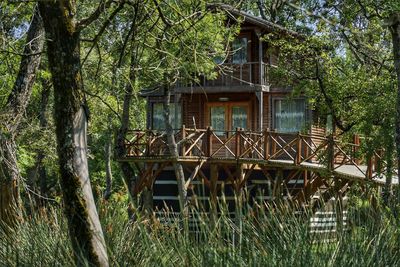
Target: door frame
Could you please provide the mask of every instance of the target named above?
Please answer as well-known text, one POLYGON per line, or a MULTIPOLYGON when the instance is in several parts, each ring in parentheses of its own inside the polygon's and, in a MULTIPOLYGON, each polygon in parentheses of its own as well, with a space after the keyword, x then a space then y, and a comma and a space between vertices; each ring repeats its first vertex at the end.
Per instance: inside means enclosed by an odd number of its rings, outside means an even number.
POLYGON ((235 106, 243 106, 246 108, 247 114, 247 124, 246 129, 250 129, 251 125, 252 118, 251 109, 251 101, 236 101, 234 102, 209 102, 205 103, 205 118, 206 126, 211 126, 211 117, 210 108, 212 107, 221 106, 225 107, 225 122, 226 120, 224 132, 225 131, 235 131, 235 129, 231 129, 232 125, 232 107, 235 106))

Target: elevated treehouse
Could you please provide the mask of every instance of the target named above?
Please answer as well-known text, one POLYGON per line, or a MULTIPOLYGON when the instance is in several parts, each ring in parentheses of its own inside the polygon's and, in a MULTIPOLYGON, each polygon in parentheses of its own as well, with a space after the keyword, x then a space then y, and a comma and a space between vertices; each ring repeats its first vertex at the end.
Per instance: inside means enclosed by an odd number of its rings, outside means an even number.
MULTIPOLYGON (((315 116, 307 104, 307 96, 292 97, 290 88, 284 86, 269 77, 269 71, 276 63, 278 50, 262 40, 263 34, 272 33, 295 36, 296 34, 272 23, 225 6, 221 6, 229 15, 229 20, 242 19, 241 31, 231 46, 232 53, 225 62, 220 63, 221 70, 216 80, 201 79, 200 84, 180 84, 175 87, 171 112, 172 120, 179 149, 179 161, 184 167, 188 181, 190 203, 208 209, 209 198, 214 202, 223 197, 229 206, 234 209, 234 195, 240 195, 251 201, 269 201, 288 198, 303 203, 307 202, 314 196, 327 200, 337 194, 344 194, 353 183, 365 183, 384 184, 385 163, 383 159, 383 151, 378 151, 368 156, 360 154, 359 138, 355 137, 353 143, 340 142, 332 133, 327 133, 326 126, 317 125, 315 116)), ((147 100, 147 130, 130 130, 126 143, 126 155, 118 160, 132 162, 140 172, 134 190, 137 195, 145 188, 153 193, 153 208, 158 209, 169 208, 179 210, 177 182, 172 166, 176 159, 170 156, 164 130, 165 126, 163 114, 164 91, 145 91, 141 93, 147 100)))

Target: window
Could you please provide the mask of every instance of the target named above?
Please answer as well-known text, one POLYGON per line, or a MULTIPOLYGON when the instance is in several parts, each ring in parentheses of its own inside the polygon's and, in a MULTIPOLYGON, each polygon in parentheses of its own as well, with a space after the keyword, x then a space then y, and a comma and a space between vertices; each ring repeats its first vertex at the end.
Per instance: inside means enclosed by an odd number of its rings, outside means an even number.
POLYGON ((244 38, 238 38, 234 40, 232 46, 233 52, 232 63, 237 64, 247 63, 247 38, 243 37, 244 38))
MULTIPOLYGON (((152 129, 159 130, 164 130, 165 128, 164 112, 163 107, 163 103, 154 103, 153 105, 152 122, 152 129)), ((170 106, 170 114, 172 127, 175 129, 179 129, 180 128, 182 123, 181 114, 181 105, 176 103, 171 103, 170 106)))
POLYGON ((226 124, 225 107, 223 106, 214 106, 210 108, 211 120, 211 127, 215 130, 217 135, 224 135, 224 132, 226 128, 226 124))
POLYGON ((236 128, 247 128, 247 110, 245 106, 232 106, 231 110, 232 116, 232 130, 236 130, 236 128))
POLYGON ((274 119, 275 129, 280 132, 296 132, 301 131, 305 127, 306 117, 306 109, 305 100, 303 99, 285 100, 287 99, 275 99, 274 102, 275 112, 274 119))
POLYGON ((224 104, 218 103, 212 103, 208 104, 209 108, 209 125, 214 129, 216 134, 220 136, 226 135, 227 131, 233 131, 237 128, 242 128, 246 129, 248 126, 248 103, 228 103, 224 104))

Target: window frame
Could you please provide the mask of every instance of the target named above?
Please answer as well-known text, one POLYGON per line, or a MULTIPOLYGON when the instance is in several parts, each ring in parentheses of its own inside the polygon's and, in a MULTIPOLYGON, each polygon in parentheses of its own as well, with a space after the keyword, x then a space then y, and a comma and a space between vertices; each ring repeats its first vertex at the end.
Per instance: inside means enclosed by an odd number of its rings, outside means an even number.
POLYGON ((251 33, 243 33, 235 37, 231 44, 231 52, 232 50, 231 57, 231 64, 238 64, 236 65, 245 64, 251 62, 252 57, 251 56, 251 43, 252 37, 251 33), (235 49, 234 49, 233 45, 236 40, 240 40, 243 39, 246 38, 246 49, 244 50, 246 54, 246 58, 244 62, 234 62, 235 49))
POLYGON ((271 117, 272 121, 271 126, 272 124, 272 129, 278 132, 285 133, 293 133, 302 132, 302 131, 307 129, 309 120, 309 110, 308 106, 307 99, 306 97, 297 97, 293 98, 281 96, 279 97, 271 97, 271 117), (304 101, 304 123, 301 129, 294 131, 289 132, 287 131, 281 131, 277 129, 276 124, 277 124, 276 117, 276 109, 277 111, 276 105, 276 101, 297 101, 295 100, 300 100, 304 101))
MULTIPOLYGON (((175 111, 174 113, 170 113, 171 121, 173 122, 173 126, 172 124, 174 130, 180 129, 182 126, 182 104, 178 102, 171 102, 170 105, 170 110, 172 105, 174 105, 175 106, 175 111), (176 117, 177 112, 176 110, 176 105, 177 107, 178 105, 180 116, 180 120, 177 121, 175 117, 176 117)), ((151 119, 151 130, 155 130, 162 131, 166 130, 165 124, 165 120, 164 122, 164 126, 158 129, 157 130, 154 126, 154 117, 155 105, 161 105, 162 107, 162 113, 164 109, 163 105, 165 104, 162 102, 152 102, 151 105, 151 115, 150 113, 151 119)), ((164 116, 163 113, 162 116, 164 116)))
MULTIPOLYGON (((245 107, 247 114, 247 116, 246 129, 250 129, 251 123, 252 118, 250 101, 242 101, 240 102, 210 102, 206 103, 206 109, 205 107, 206 115, 206 125, 211 127, 211 107, 216 107, 223 106, 225 109, 225 129, 220 131, 222 131, 226 133, 235 131, 237 129, 231 129, 233 120, 232 115, 232 107, 237 106, 245 107)), ((218 129, 214 129, 212 130, 216 130, 218 129)), ((222 136, 226 135, 224 134, 225 135, 220 135, 222 136)))

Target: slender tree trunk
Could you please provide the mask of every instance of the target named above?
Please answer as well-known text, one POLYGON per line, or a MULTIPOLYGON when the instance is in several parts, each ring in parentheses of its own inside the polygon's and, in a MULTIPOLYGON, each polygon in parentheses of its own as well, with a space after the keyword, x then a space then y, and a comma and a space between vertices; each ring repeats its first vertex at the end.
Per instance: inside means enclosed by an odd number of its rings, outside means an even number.
POLYGON ((47 39, 47 52, 54 91, 54 100, 55 110, 54 116, 56 125, 57 145, 60 173, 60 182, 62 190, 64 203, 64 209, 68 222, 69 232, 76 259, 78 265, 88 264, 96 266, 108 266, 108 258, 103 234, 94 200, 89 177, 87 157, 87 112, 84 99, 82 78, 80 74, 80 32, 76 31, 74 13, 76 6, 75 1, 39 1, 40 12, 43 18, 47 39))
POLYGON ((17 163, 15 137, 18 133, 18 128, 29 101, 31 95, 32 89, 41 60, 41 52, 43 48, 44 40, 44 33, 42 21, 36 6, 33 13, 32 20, 27 35, 26 44, 24 48, 24 54, 21 59, 19 70, 14 86, 5 106, 1 111, 0 116, 0 220, 10 224, 17 219, 19 215, 19 193, 18 184, 20 180, 20 174, 17 163))
POLYGON ((183 168, 182 164, 177 161, 179 158, 179 152, 177 143, 176 143, 174 130, 171 121, 170 111, 171 95, 171 91, 168 85, 167 86, 168 82, 164 82, 166 83, 165 93, 166 91, 166 96, 164 104, 164 117, 166 129, 166 134, 169 151, 174 160, 173 164, 178 187, 179 197, 179 201, 180 209, 183 215, 186 216, 188 212, 188 208, 187 191, 185 184, 185 177, 183 168))
POLYGON ((392 35, 393 48, 394 64, 397 77, 397 90, 396 113, 396 141, 397 163, 397 172, 400 176, 400 13, 396 13, 391 16, 389 20, 390 26, 391 35, 392 35))
MULTIPOLYGON (((133 88, 132 84, 135 84, 136 78, 135 72, 136 60, 136 53, 132 52, 130 66, 129 82, 126 85, 125 90, 125 94, 123 103, 123 107, 121 119, 121 125, 117 132, 115 148, 117 158, 121 158, 126 155, 125 142, 127 134, 129 128, 130 118, 130 106, 132 101, 133 93, 133 88)), ((124 181, 126 185, 128 190, 129 196, 134 205, 137 205, 137 200, 134 191, 136 180, 136 175, 134 170, 131 165, 127 162, 121 162, 120 160, 119 164, 122 171, 124 181)), ((134 40, 134 37, 131 38, 134 40)))
MULTIPOLYGON (((47 117, 47 111, 51 88, 51 81, 47 79, 43 79, 42 84, 43 89, 41 98, 39 119, 40 127, 43 131, 47 128, 48 124, 47 117)), ((39 150, 37 157, 37 161, 39 181, 39 185, 40 195, 45 197, 47 194, 47 173, 46 168, 43 161, 45 158, 45 150, 39 150)), ((45 200, 42 198, 40 202, 43 206, 45 200)))
POLYGON ((110 198, 112 190, 111 185, 112 187, 112 170, 111 165, 112 145, 112 134, 111 117, 109 117, 109 123, 107 135, 107 138, 104 149, 105 151, 105 155, 106 175, 106 188, 103 197, 106 201, 110 198))
MULTIPOLYGON (((140 0, 137 0, 130 3, 134 10, 134 15, 132 18, 131 28, 128 33, 122 49, 123 52, 129 40, 131 44, 131 49, 129 77, 129 82, 126 83, 125 89, 125 93, 121 118, 121 125, 117 133, 115 145, 115 148, 117 159, 126 156, 125 142, 130 123, 130 106, 132 103, 132 98, 134 95, 134 85, 136 84, 137 74, 136 70, 135 70, 139 63, 141 55, 139 52, 139 48, 137 43, 137 30, 143 22, 143 17, 146 12, 140 0)), ((138 200, 135 191, 135 187, 137 178, 134 168, 127 162, 121 162, 120 160, 119 165, 122 171, 124 181, 128 189, 130 199, 132 204, 137 208, 138 204, 138 200)), ((123 59, 123 54, 121 54, 119 61, 117 65, 117 69, 121 67, 123 59)), ((128 210, 132 218, 132 210, 128 210)))
MULTIPOLYGON (((46 154, 45 150, 41 147, 37 152, 34 166, 29 170, 30 175, 27 178, 27 182, 31 189, 31 190, 35 192, 34 197, 36 206, 44 206, 45 202, 44 198, 46 194, 47 188, 47 173, 44 161, 46 154)), ((47 127, 48 123, 47 118, 47 108, 50 94, 51 86, 51 81, 48 79, 41 79, 42 88, 40 104, 39 117, 39 124, 41 131, 45 131, 47 127)))

